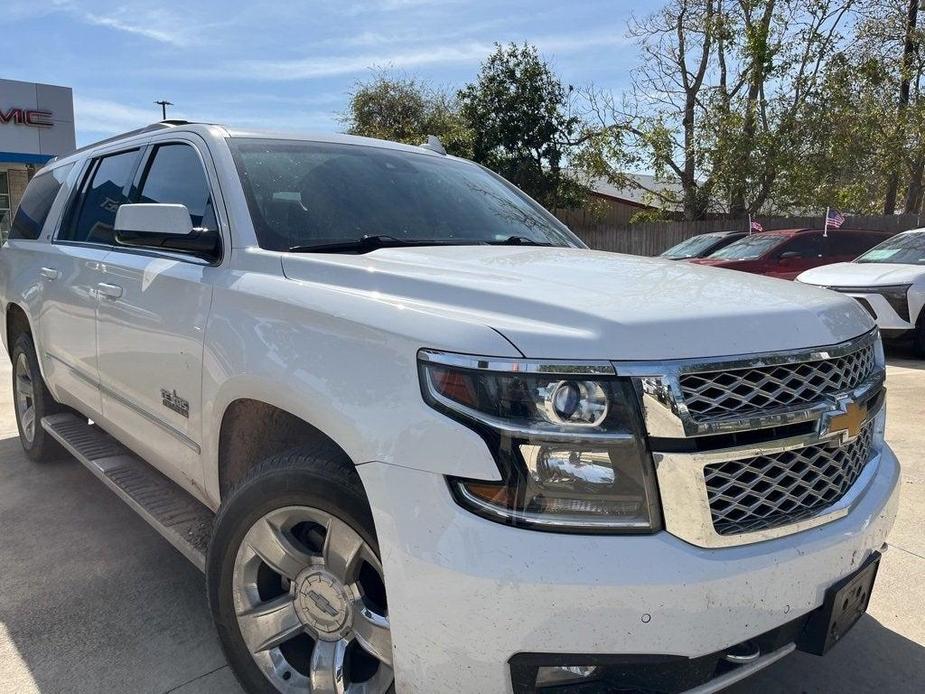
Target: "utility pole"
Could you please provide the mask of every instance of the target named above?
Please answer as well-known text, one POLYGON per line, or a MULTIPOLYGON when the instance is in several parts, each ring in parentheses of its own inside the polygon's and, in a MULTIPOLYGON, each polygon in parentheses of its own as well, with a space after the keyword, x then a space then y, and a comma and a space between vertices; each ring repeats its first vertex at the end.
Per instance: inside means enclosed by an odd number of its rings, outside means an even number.
POLYGON ((154 103, 161 106, 162 112, 162 120, 167 120, 166 110, 167 106, 173 106, 173 103, 166 100, 156 100, 154 103))
MULTIPOLYGON (((913 59, 917 49, 916 38, 917 18, 920 4, 923 0, 909 0, 902 62, 901 67, 901 78, 898 108, 897 143, 899 143, 906 138, 906 112, 910 99, 911 81, 913 66, 913 59)), ((891 215, 895 213, 895 208, 899 182, 899 173, 903 163, 902 153, 905 148, 900 144, 900 156, 896 157, 896 163, 888 179, 884 207, 884 214, 891 215)))

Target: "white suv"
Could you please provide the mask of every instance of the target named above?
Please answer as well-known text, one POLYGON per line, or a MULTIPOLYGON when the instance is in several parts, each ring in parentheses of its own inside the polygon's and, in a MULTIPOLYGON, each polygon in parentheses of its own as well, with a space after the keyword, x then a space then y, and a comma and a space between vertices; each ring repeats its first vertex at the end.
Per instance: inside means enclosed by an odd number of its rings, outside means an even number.
POLYGON ((914 229, 897 235, 885 241, 849 263, 838 263, 809 270, 798 276, 798 281, 807 284, 821 286, 852 296, 873 317, 885 338, 911 338, 917 356, 925 357, 925 229, 914 229))
POLYGON ((213 125, 164 122, 85 149, 45 166, 29 185, 0 258, 1 331, 13 362, 16 411, 23 448, 37 462, 67 449, 206 572, 210 603, 226 657, 249 692, 556 692, 573 687, 712 692, 799 649, 823 654, 866 609, 882 546, 896 514, 899 464, 884 440, 884 356, 874 323, 855 301, 830 292, 745 274, 589 250, 554 218, 508 183, 475 164, 446 156, 436 142, 420 148, 344 136, 297 138, 236 131, 213 125))

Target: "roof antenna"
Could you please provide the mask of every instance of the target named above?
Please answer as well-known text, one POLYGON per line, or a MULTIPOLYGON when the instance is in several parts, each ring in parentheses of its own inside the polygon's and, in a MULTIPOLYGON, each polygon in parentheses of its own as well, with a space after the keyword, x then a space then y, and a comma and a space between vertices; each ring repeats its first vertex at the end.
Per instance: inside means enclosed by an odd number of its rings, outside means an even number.
POLYGON ((154 103, 161 106, 162 112, 162 120, 167 120, 166 110, 168 106, 173 106, 173 103, 163 99, 154 101, 154 103))
POLYGON ((426 142, 421 144, 420 147, 430 150, 445 156, 447 153, 439 138, 433 135, 428 135, 426 142))

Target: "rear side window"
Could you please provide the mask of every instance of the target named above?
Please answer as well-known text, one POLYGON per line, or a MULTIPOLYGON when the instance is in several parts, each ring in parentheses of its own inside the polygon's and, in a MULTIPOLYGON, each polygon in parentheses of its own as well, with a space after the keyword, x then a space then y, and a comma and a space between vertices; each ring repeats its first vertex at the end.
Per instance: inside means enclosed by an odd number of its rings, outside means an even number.
POLYGON ((13 220, 10 232, 10 239, 38 239, 41 234, 44 225, 51 208, 73 165, 69 164, 35 176, 27 186, 13 220))
POLYGON ((156 147, 141 185, 141 193, 138 202, 145 203, 160 203, 183 204, 189 210, 193 227, 207 228, 211 230, 217 229, 211 194, 205 172, 197 152, 192 146, 184 144, 169 144, 156 147))
POLYGON ((0 241, 5 241, 6 236, 9 232, 11 220, 10 199, 8 183, 8 174, 4 171, 0 171, 0 241))
POLYGON ((134 150, 100 158, 94 161, 91 171, 74 202, 75 213, 69 216, 68 223, 57 237, 62 240, 97 243, 111 245, 113 241, 113 228, 118 207, 127 201, 125 193, 137 162, 138 150, 134 150))
POLYGON ((885 240, 885 236, 876 234, 866 233, 840 233, 836 230, 829 233, 830 254, 834 256, 857 257, 879 243, 885 240))

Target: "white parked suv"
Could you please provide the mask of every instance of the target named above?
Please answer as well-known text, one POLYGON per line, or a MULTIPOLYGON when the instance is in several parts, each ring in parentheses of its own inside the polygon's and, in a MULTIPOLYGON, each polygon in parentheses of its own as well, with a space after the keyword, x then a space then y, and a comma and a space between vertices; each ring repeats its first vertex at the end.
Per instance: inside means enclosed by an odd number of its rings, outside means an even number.
POLYGON ((416 147, 351 137, 284 137, 167 121, 84 149, 47 165, 31 181, 0 256, 1 331, 13 363, 16 412, 23 448, 37 462, 68 450, 205 572, 210 603, 227 658, 248 692, 553 692, 571 690, 715 691, 799 649, 822 654, 864 613, 896 507, 899 464, 884 440, 884 358, 875 323, 855 301, 827 291, 756 276, 589 250, 559 222, 511 185, 477 165, 445 155, 437 143, 416 147))
POLYGON ((896 235, 868 251, 852 262, 829 265, 807 271, 798 276, 797 280, 802 283, 826 287, 853 297, 876 321, 884 338, 911 338, 917 355, 925 358, 925 229, 915 229, 896 235))

